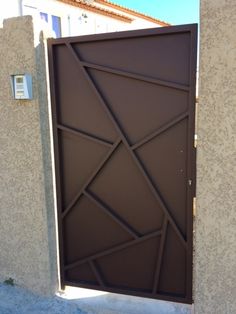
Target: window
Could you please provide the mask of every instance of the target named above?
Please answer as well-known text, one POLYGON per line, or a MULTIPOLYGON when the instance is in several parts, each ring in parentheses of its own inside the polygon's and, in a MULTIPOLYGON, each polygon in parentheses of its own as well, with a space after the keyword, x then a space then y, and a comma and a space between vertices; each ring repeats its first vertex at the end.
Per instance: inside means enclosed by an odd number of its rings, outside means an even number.
POLYGON ((48 22, 48 14, 41 12, 40 11, 40 15, 41 19, 45 21, 46 22, 48 22))
POLYGON ((52 15, 52 28, 55 33, 57 38, 60 37, 61 37, 61 18, 57 16, 52 15))
POLYGON ((50 28, 52 29, 55 34, 55 36, 56 38, 61 37, 61 18, 57 16, 51 15, 46 14, 48 13, 40 12, 40 17, 44 22, 48 23, 50 28))

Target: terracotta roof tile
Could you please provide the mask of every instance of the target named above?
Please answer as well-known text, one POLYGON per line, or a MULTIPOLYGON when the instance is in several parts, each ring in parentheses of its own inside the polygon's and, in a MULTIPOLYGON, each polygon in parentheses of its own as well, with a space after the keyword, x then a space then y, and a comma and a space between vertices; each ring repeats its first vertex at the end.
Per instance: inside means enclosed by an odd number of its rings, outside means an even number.
POLYGON ((135 16, 142 18, 154 23, 158 24, 162 26, 169 26, 172 25, 164 21, 162 21, 158 19, 145 14, 144 14, 132 9, 119 5, 110 1, 104 0, 93 0, 96 2, 107 6, 112 8, 117 9, 123 12, 128 13, 135 16))
POLYGON ((133 19, 125 15, 117 13, 113 11, 99 7, 93 4, 86 3, 85 1, 81 0, 56 0, 73 6, 74 6, 85 9, 89 11, 111 17, 124 22, 130 23, 134 20, 133 19))

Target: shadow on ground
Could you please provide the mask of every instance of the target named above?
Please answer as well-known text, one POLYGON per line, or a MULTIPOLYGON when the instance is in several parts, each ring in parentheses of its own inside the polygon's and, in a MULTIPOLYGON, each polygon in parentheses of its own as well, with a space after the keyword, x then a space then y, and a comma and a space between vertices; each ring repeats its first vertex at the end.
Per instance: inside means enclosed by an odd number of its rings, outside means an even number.
POLYGON ((187 305, 173 303, 127 296, 74 288, 68 288, 65 292, 52 297, 44 297, 36 295, 20 287, 1 284, 0 287, 0 314, 191 314, 191 306, 187 305))

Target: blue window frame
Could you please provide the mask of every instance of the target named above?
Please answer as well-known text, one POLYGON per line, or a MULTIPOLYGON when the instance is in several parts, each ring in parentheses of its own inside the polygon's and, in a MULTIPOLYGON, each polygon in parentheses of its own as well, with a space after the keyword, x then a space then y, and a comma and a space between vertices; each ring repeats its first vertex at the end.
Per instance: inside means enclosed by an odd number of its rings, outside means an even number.
POLYGON ((55 33, 57 38, 60 37, 61 37, 61 18, 57 16, 52 15, 52 28, 55 33))
POLYGON ((46 13, 40 12, 40 15, 41 19, 47 22, 48 22, 48 14, 46 13))

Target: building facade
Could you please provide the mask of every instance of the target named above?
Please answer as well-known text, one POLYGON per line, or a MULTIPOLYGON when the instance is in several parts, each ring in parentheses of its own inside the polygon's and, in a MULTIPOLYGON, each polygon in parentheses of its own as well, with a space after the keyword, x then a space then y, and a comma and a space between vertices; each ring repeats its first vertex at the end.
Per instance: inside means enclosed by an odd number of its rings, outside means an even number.
POLYGON ((0 23, 6 18, 17 16, 28 15, 33 16, 35 26, 39 29, 47 29, 52 32, 52 37, 62 37, 101 33, 108 32, 112 32, 145 28, 168 26, 169 24, 152 17, 124 7, 105 0, 22 0, 10 0, 7 5, 0 2, 0 23))

